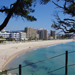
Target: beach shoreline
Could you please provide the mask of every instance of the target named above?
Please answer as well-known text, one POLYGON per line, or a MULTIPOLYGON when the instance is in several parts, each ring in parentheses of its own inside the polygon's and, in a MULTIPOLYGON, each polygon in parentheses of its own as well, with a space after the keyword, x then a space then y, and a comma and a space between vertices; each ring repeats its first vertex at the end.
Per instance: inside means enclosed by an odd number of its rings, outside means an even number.
POLYGON ((1 45, 1 47, 0 47, 0 53, 2 54, 0 55, 0 60, 1 62, 0 62, 1 64, 0 64, 0 70, 3 70, 5 66, 6 66, 10 61, 13 60, 15 57, 18 56, 19 54, 21 54, 35 48, 38 48, 38 47, 41 48, 41 47, 51 46, 51 45, 61 44, 61 43, 72 42, 73 41, 73 39, 69 39, 69 40, 48 40, 48 41, 36 41, 36 42, 17 43, 17 44, 6 44, 6 45, 1 45), (7 59, 6 60, 2 60, 2 57, 6 55, 7 56, 7 59), (1 60, 2 60, 2 61, 1 60))

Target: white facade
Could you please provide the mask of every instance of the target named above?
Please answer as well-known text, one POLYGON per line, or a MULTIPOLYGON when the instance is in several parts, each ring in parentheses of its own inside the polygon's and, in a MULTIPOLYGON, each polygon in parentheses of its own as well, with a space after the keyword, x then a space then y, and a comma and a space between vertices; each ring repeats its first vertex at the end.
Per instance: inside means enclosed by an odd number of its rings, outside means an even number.
POLYGON ((10 33, 8 33, 4 31, 2 31, 1 33, 0 31, 0 36, 2 36, 4 38, 11 38, 13 40, 19 40, 17 41, 21 40, 19 41, 24 40, 28 40, 26 37, 26 33, 24 32, 10 33))
POLYGON ((9 38, 10 37, 10 33, 2 32, 0 32, 0 36, 2 36, 4 38, 9 38))
POLYGON ((20 37, 19 33, 12 33, 10 34, 10 38, 11 38, 15 40, 19 40, 19 35, 20 37))
POLYGON ((26 34, 27 33, 23 32, 18 33, 20 34, 20 38, 19 36, 20 41, 27 40, 26 35, 26 34))

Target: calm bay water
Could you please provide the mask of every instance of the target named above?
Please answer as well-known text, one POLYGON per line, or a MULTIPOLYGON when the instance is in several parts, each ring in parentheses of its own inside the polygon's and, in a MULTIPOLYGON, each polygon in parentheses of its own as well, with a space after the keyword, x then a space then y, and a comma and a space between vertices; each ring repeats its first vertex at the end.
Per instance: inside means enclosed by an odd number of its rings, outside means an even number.
MULTIPOLYGON (((73 42, 66 43, 50 46, 49 46, 42 48, 34 49, 29 51, 25 53, 23 53, 18 56, 14 59, 5 67, 6 69, 15 68, 19 66, 20 63, 22 66, 23 66, 34 63, 41 60, 47 59, 54 56, 65 53, 66 50, 69 52, 74 51, 75 51, 75 41, 73 42)), ((25 67, 22 68, 22 75, 42 75, 46 73, 47 73, 49 74, 45 74, 47 75, 65 75, 65 68, 63 68, 59 70, 55 71, 51 73, 49 73, 47 72, 50 72, 51 71, 59 68, 65 66, 65 54, 64 55, 51 59, 38 63, 25 67)), ((68 65, 75 64, 75 53, 69 53, 68 56, 68 65)), ((69 66, 68 69, 68 75, 75 75, 75 65, 73 66, 69 66)), ((16 73, 18 73, 18 69, 12 71, 8 71, 13 74, 16 73)))

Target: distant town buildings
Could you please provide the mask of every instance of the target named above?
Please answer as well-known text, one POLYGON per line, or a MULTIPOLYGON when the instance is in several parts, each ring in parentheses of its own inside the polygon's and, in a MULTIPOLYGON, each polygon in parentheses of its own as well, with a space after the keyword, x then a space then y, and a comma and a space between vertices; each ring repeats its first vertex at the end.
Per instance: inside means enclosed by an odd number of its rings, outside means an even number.
POLYGON ((8 37, 14 40, 19 40, 19 33, 10 33, 10 37, 8 37))
POLYGON ((49 40, 53 40, 53 36, 49 36, 48 38, 49 40))
POLYGON ((75 34, 72 36, 75 41, 75 34))
POLYGON ((0 32, 0 36, 1 36, 6 39, 12 39, 10 40, 20 41, 27 40, 26 35, 26 33, 24 32, 8 32, 4 30, 0 32))
POLYGON ((0 32, 0 36, 4 37, 2 38, 6 38, 10 37, 10 33, 4 32, 0 32))
POLYGON ((51 39, 49 40, 56 39, 56 31, 52 31, 51 29, 50 34, 50 35, 49 37, 48 30, 47 29, 43 29, 43 28, 36 29, 29 27, 25 27, 24 31, 8 31, 4 30, 0 32, 0 36, 1 36, 6 39, 9 39, 19 41, 30 40, 28 39, 33 40, 42 39, 44 40, 51 39))
POLYGON ((56 31, 52 31, 51 29, 50 33, 51 31, 51 36, 53 36, 53 39, 56 39, 56 31))
POLYGON ((65 37, 71 39, 69 38, 74 38, 75 36, 74 34, 65 33, 65 37))
POLYGON ((19 35, 19 39, 20 41, 27 40, 28 40, 26 37, 26 33, 24 32, 20 32, 19 35))
POLYGON ((31 38, 37 37, 36 36, 36 29, 30 27, 26 27, 25 30, 27 39, 28 38, 32 37, 31 38))
POLYGON ((47 38, 48 40, 48 30, 46 29, 37 29, 37 33, 39 34, 39 38, 42 39, 46 40, 47 38))
POLYGON ((38 29, 37 30, 37 34, 39 34, 39 38, 42 39, 43 38, 42 35, 42 29, 40 28, 38 29))

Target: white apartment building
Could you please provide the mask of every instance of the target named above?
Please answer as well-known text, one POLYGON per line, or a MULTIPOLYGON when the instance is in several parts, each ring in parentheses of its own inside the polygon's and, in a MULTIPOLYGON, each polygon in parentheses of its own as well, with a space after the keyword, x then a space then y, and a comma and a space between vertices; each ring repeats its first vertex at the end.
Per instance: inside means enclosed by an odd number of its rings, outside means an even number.
POLYGON ((4 38, 9 38, 10 37, 10 33, 4 32, 0 32, 0 36, 2 36, 4 38))
POLYGON ((20 41, 27 40, 29 39, 26 38, 26 34, 27 33, 23 32, 18 33, 20 34, 19 39, 20 41))
POLYGON ((27 40, 28 40, 26 37, 26 33, 24 32, 17 32, 13 33, 7 32, 4 30, 0 32, 0 36, 2 36, 4 38, 12 38, 10 39, 19 41, 20 39, 20 41, 27 40))
POLYGON ((10 36, 11 39, 15 40, 19 40, 19 38, 20 34, 18 33, 11 33, 10 36))

